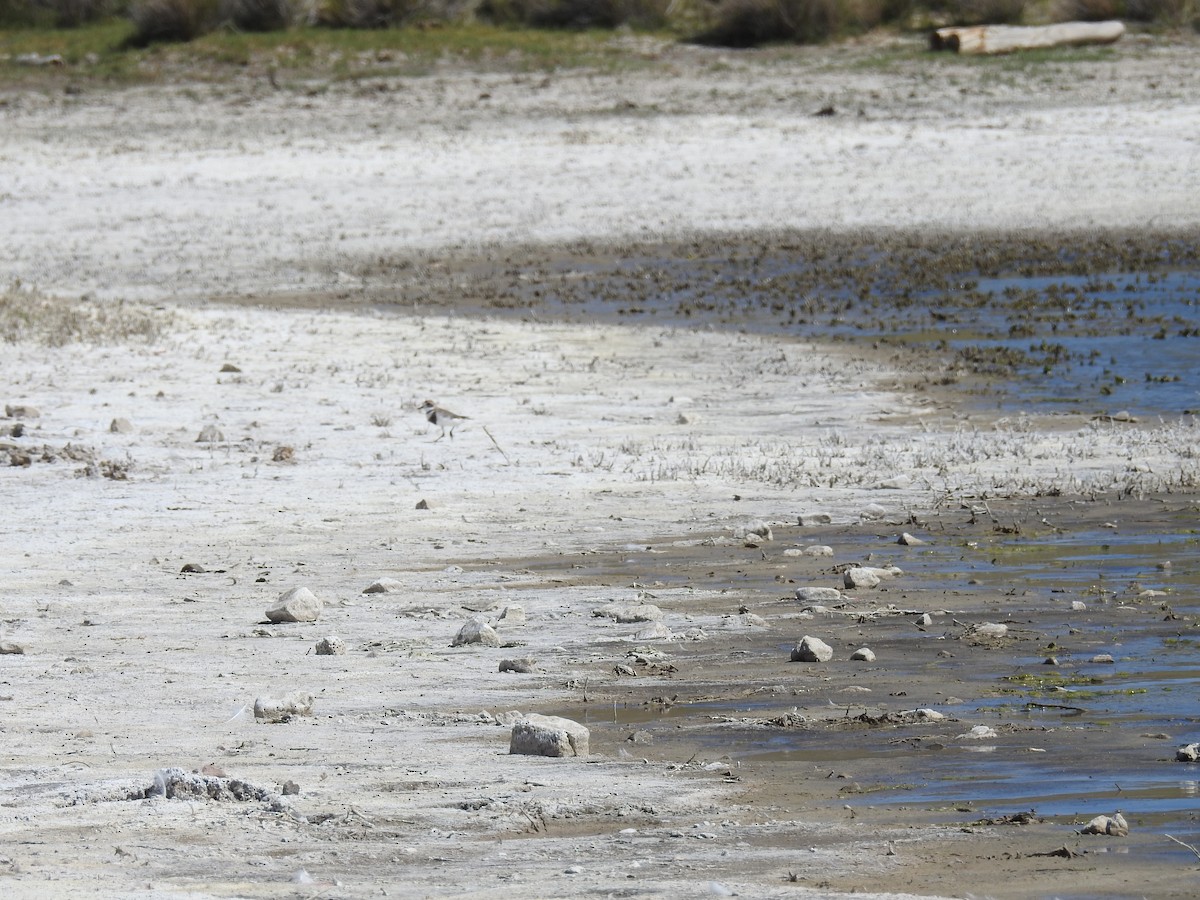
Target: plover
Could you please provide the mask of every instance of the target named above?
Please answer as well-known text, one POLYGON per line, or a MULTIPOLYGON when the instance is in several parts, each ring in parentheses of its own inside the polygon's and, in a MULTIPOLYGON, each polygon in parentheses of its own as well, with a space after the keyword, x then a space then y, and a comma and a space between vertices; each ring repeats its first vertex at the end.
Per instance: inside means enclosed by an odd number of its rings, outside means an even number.
POLYGON ((441 428, 441 433, 435 442, 446 436, 447 428, 452 439, 454 429, 460 420, 468 419, 469 417, 461 415, 435 405, 432 400, 427 400, 421 405, 420 410, 425 416, 428 422, 441 428))

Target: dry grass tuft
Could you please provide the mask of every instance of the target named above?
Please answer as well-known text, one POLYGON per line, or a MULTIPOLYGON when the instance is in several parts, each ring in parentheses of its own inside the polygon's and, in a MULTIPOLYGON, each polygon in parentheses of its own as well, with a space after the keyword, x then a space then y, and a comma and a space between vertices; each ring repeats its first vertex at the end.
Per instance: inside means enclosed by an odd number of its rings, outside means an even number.
POLYGON ((0 339, 8 343, 33 342, 52 347, 62 347, 73 343, 112 344, 155 341, 161 337, 172 322, 173 316, 167 311, 121 302, 102 303, 83 300, 70 300, 47 297, 35 291, 15 285, 0 292, 0 339))

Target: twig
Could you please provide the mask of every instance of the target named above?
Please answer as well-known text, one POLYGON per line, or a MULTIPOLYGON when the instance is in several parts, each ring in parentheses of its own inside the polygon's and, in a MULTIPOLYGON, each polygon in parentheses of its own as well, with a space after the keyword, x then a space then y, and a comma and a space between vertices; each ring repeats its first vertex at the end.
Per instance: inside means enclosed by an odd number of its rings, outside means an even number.
POLYGON ((506 453, 500 446, 486 426, 480 425, 493 444, 503 457, 507 463, 511 463, 506 453))
POLYGON ((1200 849, 1193 845, 1186 843, 1166 833, 1165 837, 1174 842, 1188 849, 1200 860, 1200 849))

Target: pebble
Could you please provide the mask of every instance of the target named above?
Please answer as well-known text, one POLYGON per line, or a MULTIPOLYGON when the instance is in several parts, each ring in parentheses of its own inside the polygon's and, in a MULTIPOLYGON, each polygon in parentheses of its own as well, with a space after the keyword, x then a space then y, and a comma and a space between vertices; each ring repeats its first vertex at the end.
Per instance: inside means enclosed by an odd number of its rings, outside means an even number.
POLYGON ((498 671, 502 673, 509 672, 520 674, 531 674, 537 672, 537 665, 536 660, 529 658, 520 658, 516 659, 503 659, 500 661, 498 671))
POLYGON ((387 593, 395 593, 399 592, 403 589, 403 585, 400 581, 388 577, 384 577, 374 581, 361 591, 364 594, 387 593))
POLYGON ((346 652, 346 643, 339 637, 331 635, 319 641, 315 646, 315 651, 316 655, 344 655, 346 652))
POLYGON ((323 602, 306 587, 297 587, 284 592, 273 606, 266 611, 266 618, 272 623, 286 623, 315 622, 319 617, 323 609, 323 602))
POLYGON ((812 662, 827 662, 833 658, 833 650, 827 643, 817 637, 805 636, 794 647, 791 652, 791 661, 812 662))
POLYGON ((488 622, 481 616, 474 616, 461 627, 453 639, 451 646, 454 647, 472 644, 480 644, 490 647, 499 647, 502 643, 498 635, 488 622))
POLYGON ((984 725, 973 726, 970 731, 959 736, 959 738, 976 740, 983 739, 989 739, 998 737, 997 731, 990 726, 984 725))

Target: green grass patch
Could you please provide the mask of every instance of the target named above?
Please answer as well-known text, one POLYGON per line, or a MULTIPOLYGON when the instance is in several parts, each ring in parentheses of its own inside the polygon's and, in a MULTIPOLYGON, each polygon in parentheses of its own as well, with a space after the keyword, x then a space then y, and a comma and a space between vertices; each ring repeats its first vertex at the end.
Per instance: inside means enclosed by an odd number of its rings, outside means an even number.
MULTIPOLYGON (((340 79, 375 76, 428 74, 446 63, 468 65, 482 71, 541 72, 585 68, 609 71, 638 68, 649 63, 606 30, 567 31, 472 24, 450 25, 436 28, 350 29, 299 28, 267 33, 212 32, 186 44, 157 44, 141 49, 124 46, 134 29, 128 21, 115 20, 74 29, 31 28, 0 31, 0 87, 85 80, 136 83, 177 80, 224 81, 255 67, 259 71, 273 70, 289 76, 340 79), (17 57, 29 54, 61 57, 66 66, 30 66, 17 63, 17 57)), ((652 36, 673 41, 677 35, 657 31, 652 36)))

